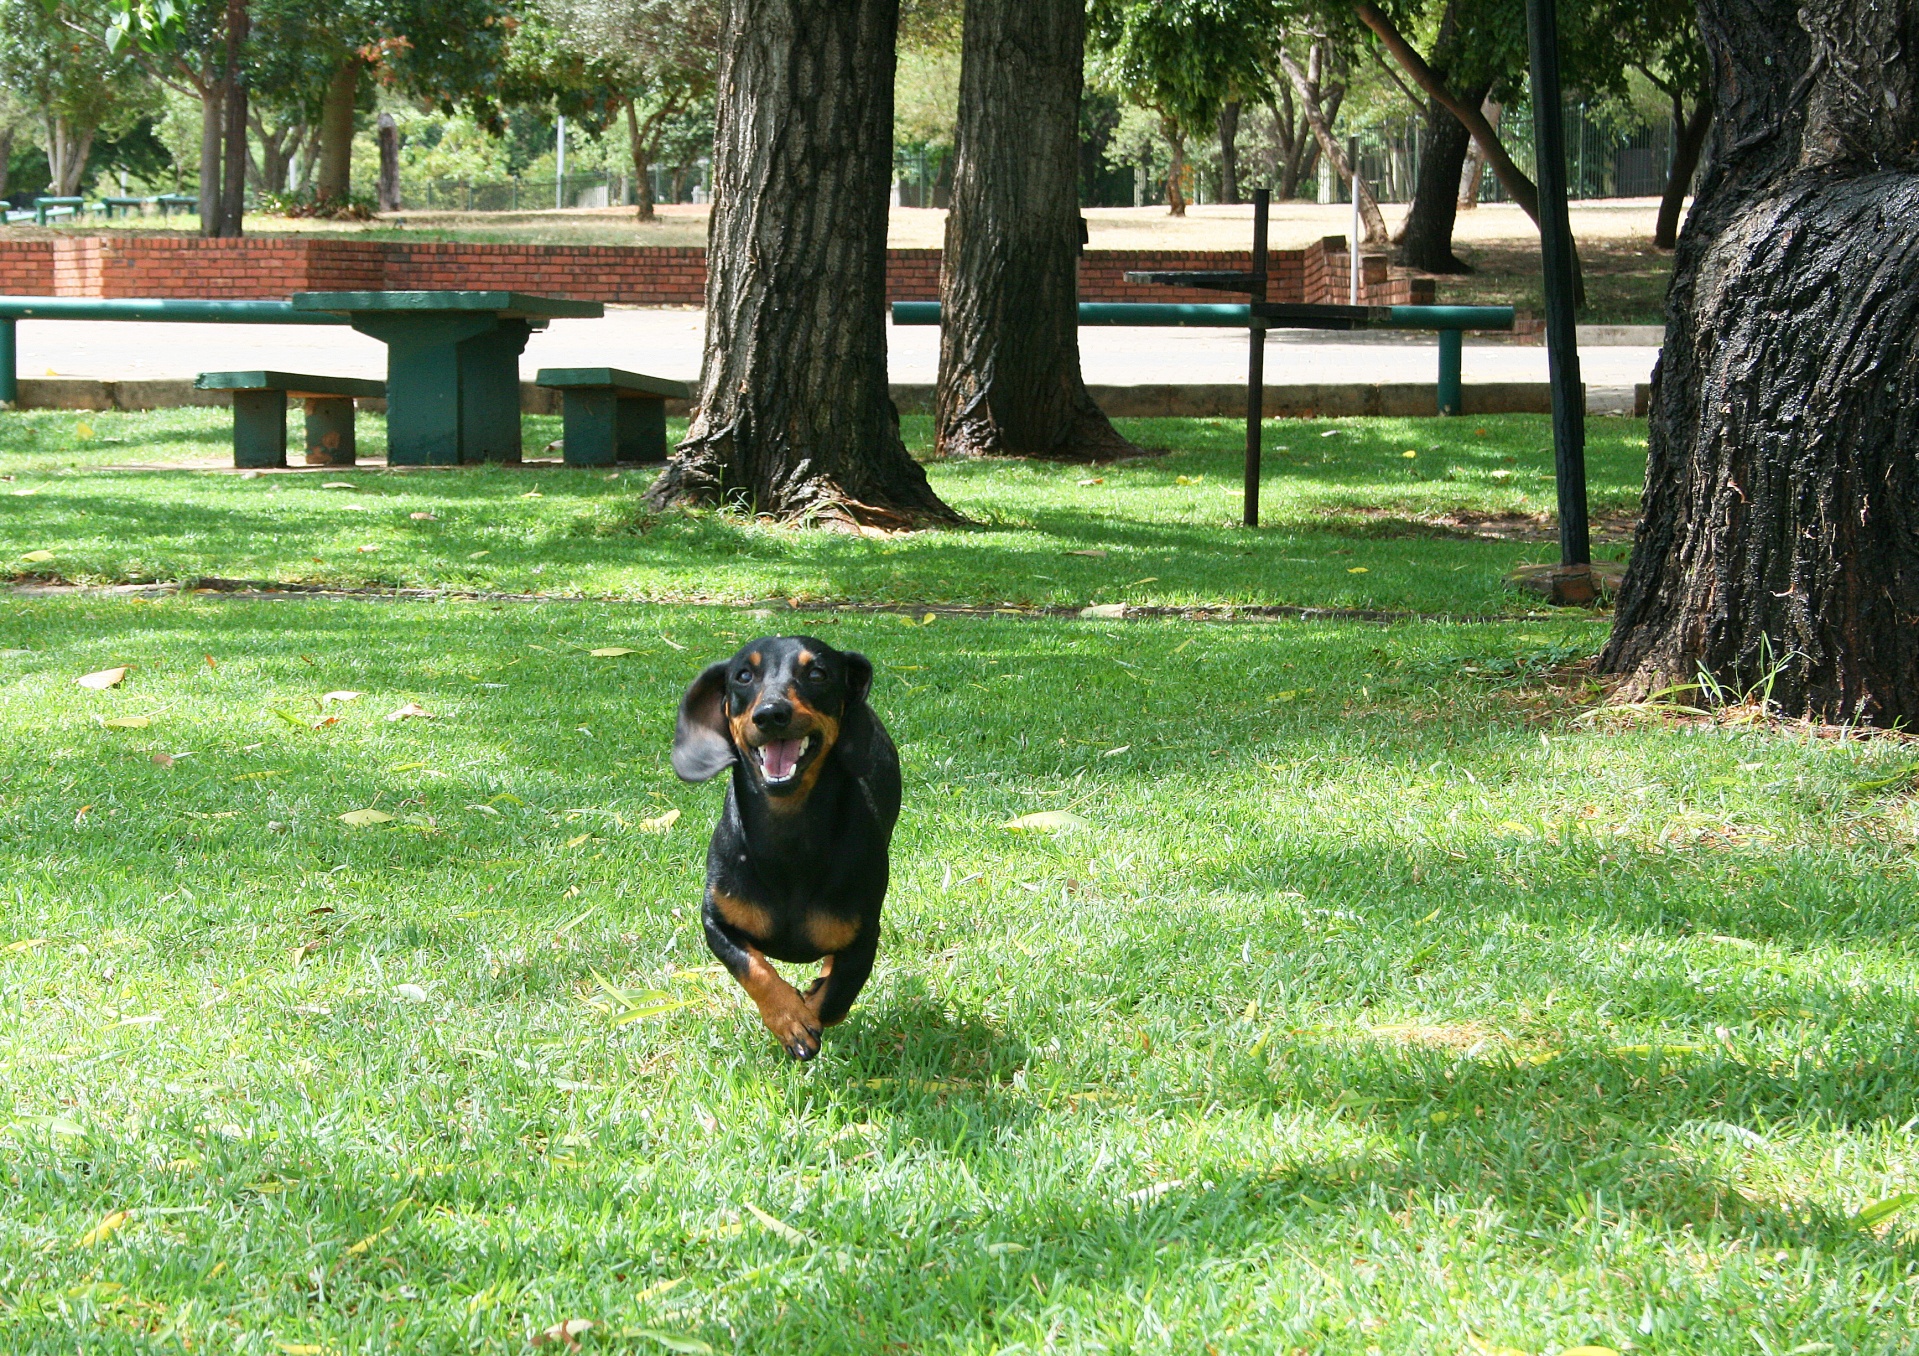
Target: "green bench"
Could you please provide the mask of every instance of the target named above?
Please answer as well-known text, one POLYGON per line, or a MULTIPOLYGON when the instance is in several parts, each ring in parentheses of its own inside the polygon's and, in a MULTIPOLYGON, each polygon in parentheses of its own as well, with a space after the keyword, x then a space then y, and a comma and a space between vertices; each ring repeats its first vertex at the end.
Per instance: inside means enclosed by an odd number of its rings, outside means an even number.
POLYGON ((686 384, 613 368, 549 368, 538 371, 536 384, 563 392, 563 461, 568 466, 596 466, 620 463, 664 461, 666 454, 664 400, 689 398, 686 384))
POLYGON ((385 383, 374 380, 318 376, 271 371, 201 373, 194 383, 197 389, 230 391, 234 402, 234 466, 241 468, 277 468, 286 466, 286 411, 289 396, 305 401, 305 460, 307 465, 348 466, 356 463, 354 428, 354 398, 384 398, 385 383))
POLYGON ((156 200, 150 197, 130 196, 111 196, 100 199, 99 208, 109 221, 122 212, 131 217, 139 215, 145 204, 156 200))
POLYGON ((194 195, 172 193, 157 195, 154 200, 164 218, 169 216, 176 207, 187 213, 197 214, 199 205, 198 197, 194 195))

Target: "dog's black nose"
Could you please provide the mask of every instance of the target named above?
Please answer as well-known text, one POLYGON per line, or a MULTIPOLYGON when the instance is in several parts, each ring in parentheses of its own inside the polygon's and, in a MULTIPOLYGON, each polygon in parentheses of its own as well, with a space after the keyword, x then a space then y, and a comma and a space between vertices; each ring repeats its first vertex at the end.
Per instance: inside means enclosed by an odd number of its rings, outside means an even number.
POLYGON ((752 718, 756 726, 763 730, 784 728, 790 721, 793 713, 791 703, 784 701, 769 701, 756 708, 752 714, 752 718))

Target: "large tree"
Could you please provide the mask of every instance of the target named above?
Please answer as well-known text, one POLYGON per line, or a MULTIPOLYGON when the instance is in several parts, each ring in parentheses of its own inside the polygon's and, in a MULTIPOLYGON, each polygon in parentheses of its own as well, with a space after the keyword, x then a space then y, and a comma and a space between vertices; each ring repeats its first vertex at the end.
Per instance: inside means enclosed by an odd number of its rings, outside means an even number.
MULTIPOLYGON (((94 141, 103 130, 124 130, 154 106, 154 90, 128 55, 109 51, 99 36, 106 22, 105 10, 87 0, 0 0, 0 84, 11 90, 20 121, 35 115, 51 170, 50 194, 74 197, 80 190, 94 141)), ((12 119, 5 130, 10 154, 12 119)))
POLYGON ((1716 81, 1716 120, 1700 190, 1679 241, 1667 306, 1667 334, 1654 386, 1644 511, 1602 666, 1635 695, 1700 684, 1703 695, 1763 693, 1784 713, 1886 725, 1919 723, 1919 65, 1919 6, 1875 0, 1703 0, 1699 14, 1716 81))
POLYGON ((709 230, 705 354, 698 415, 649 495, 651 502, 739 503, 748 509, 832 526, 890 526, 953 518, 904 447, 887 383, 884 311, 887 216, 892 160, 894 54, 899 0, 732 0, 721 35, 714 169, 715 199, 709 230))
POLYGON ((1078 208, 1078 145, 1084 22, 1082 0, 971 0, 966 9, 952 206, 946 225, 941 277, 942 325, 937 410, 938 449, 945 455, 1024 455, 1089 461, 1136 451, 1091 399, 1082 379, 1078 342, 1077 266, 1081 224, 1078 208))

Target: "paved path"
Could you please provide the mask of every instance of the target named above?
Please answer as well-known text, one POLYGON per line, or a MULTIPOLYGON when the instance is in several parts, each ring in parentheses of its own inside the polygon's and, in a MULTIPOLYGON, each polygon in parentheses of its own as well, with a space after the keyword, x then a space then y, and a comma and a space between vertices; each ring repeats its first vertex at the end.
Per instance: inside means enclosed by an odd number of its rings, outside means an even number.
MULTIPOLYGON (((20 376, 60 375, 111 380, 190 378, 199 372, 264 368, 383 378, 385 346, 345 328, 95 322, 22 321, 18 328, 20 376)), ((561 320, 532 338, 520 366, 527 379, 541 366, 615 366, 692 382, 700 370, 704 316, 698 311, 617 307, 601 321, 561 320)), ((1080 332, 1086 381, 1096 385, 1243 384, 1247 359, 1244 333, 1233 330, 1088 328, 1080 332)), ((1269 337, 1265 370, 1268 384, 1430 382, 1436 374, 1436 342, 1431 335, 1335 335, 1310 331, 1273 331, 1269 337)), ((1463 363, 1465 382, 1544 381, 1548 371, 1544 346, 1475 341, 1468 335, 1463 363)), ((1580 361, 1595 404, 1601 389, 1616 394, 1649 379, 1657 348, 1600 346, 1584 349, 1580 361)), ((937 376, 938 329, 930 326, 890 329, 890 377, 894 383, 931 384, 937 376)))

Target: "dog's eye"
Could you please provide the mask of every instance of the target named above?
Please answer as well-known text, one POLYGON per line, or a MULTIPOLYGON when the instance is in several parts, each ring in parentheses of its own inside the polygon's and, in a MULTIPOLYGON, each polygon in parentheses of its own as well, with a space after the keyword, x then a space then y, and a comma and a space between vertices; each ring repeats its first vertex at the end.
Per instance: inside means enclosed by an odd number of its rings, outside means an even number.
POLYGON ((737 681, 743 684, 750 683, 753 679, 753 671, 749 668, 742 667, 735 676, 737 681))
POLYGON ((807 674, 808 680, 817 683, 821 683, 825 681, 827 676, 825 672, 822 668, 816 666, 809 669, 807 674))

